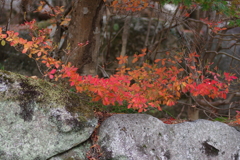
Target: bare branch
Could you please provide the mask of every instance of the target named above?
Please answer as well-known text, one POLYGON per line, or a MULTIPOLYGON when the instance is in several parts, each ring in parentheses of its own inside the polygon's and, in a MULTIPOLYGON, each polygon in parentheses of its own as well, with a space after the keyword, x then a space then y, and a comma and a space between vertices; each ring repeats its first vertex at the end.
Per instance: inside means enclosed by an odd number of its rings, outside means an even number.
POLYGON ((227 109, 222 109, 214 106, 217 106, 227 104, 229 104, 231 102, 232 98, 236 96, 240 96, 240 92, 235 92, 237 93, 230 94, 227 99, 223 100, 219 100, 211 102, 207 101, 203 96, 203 99, 197 98, 195 98, 195 100, 199 105, 206 106, 216 109, 221 110, 225 110, 227 109))
POLYGON ((13 0, 11 0, 10 7, 11 7, 10 10, 9 18, 6 26, 6 30, 7 32, 10 26, 11 20, 11 19, 13 8, 13 0))
POLYGON ((225 52, 209 51, 206 51, 206 53, 215 53, 216 55, 223 54, 234 59, 238 61, 240 61, 240 58, 238 58, 225 52))

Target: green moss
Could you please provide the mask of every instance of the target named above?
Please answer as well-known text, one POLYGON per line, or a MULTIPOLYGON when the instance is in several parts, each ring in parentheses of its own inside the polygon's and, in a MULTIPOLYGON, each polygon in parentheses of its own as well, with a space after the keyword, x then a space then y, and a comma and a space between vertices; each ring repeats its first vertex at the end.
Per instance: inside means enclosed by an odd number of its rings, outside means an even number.
POLYGON ((52 25, 51 21, 49 20, 45 20, 47 21, 41 21, 37 23, 38 28, 41 29, 46 28, 51 25, 52 25))
POLYGON ((36 102, 43 110, 45 109, 47 110, 51 108, 60 107, 64 108, 71 113, 77 113, 79 116, 79 120, 86 121, 86 118, 92 118, 94 115, 92 106, 88 104, 90 99, 84 94, 77 94, 69 91, 61 87, 51 83, 45 81, 40 79, 36 79, 28 78, 24 76, 18 74, 12 73, 5 71, 0 71, 0 81, 9 82, 9 84, 5 84, 11 86, 8 95, 5 97, 19 101, 23 108, 22 109, 24 113, 21 114, 25 120, 31 120, 31 116, 33 113, 32 109, 36 102), (50 108, 43 108, 46 106, 43 104, 49 104, 50 108), (17 86, 13 83, 16 82, 17 86), (19 83, 20 89, 18 86, 19 83))
POLYGON ((10 73, 6 71, 2 70, 1 69, 0 76, 0 80, 1 84, 3 82, 12 83, 10 84, 14 83, 14 80, 11 78, 9 78, 10 73))

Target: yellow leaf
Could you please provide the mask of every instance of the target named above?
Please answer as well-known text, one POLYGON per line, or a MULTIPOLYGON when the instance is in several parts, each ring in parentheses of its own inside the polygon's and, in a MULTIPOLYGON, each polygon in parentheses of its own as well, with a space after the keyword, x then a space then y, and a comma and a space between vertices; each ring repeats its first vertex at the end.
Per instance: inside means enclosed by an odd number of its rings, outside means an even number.
POLYGON ((180 86, 179 85, 176 87, 178 91, 180 90, 180 86))
POLYGON ((186 87, 185 86, 187 85, 186 82, 182 82, 182 86, 186 87))
POLYGON ((5 40, 2 40, 1 43, 2 46, 5 46, 6 43, 5 40))
POLYGON ((40 12, 43 8, 43 6, 41 5, 37 8, 37 12, 40 12))

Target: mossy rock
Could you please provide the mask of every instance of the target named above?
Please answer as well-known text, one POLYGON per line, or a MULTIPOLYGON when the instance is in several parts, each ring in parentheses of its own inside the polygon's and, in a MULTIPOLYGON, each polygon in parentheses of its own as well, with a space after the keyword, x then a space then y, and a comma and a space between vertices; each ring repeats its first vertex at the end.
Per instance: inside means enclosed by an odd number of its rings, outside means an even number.
POLYGON ((0 151, 5 154, 0 154, 0 159, 47 159, 55 155, 66 151, 80 144, 89 138, 97 125, 97 120, 94 116, 93 108, 89 102, 89 97, 84 94, 77 94, 55 84, 47 82, 41 79, 35 79, 9 72, 0 70, 0 134, 2 138, 0 142, 0 151), (14 150, 10 148, 15 148, 14 150))

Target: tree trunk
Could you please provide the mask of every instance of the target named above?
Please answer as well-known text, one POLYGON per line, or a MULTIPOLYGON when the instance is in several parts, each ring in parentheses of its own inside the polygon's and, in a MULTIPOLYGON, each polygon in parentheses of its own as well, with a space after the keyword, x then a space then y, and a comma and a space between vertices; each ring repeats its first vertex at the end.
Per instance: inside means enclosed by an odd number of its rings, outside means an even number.
MULTIPOLYGON (((188 107, 188 120, 195 120, 199 119, 199 109, 197 107, 189 106, 188 107)), ((190 99, 189 97, 189 102, 187 103, 192 104, 193 104, 192 101, 191 97, 190 99)))
MULTIPOLYGON (((129 16, 128 15, 125 19, 124 24, 122 38, 122 46, 120 56, 124 57, 126 54, 127 43, 129 34, 130 24, 131 17, 129 16)), ((119 64, 119 67, 124 66, 126 65, 124 64, 119 64)))
POLYGON ((102 18, 104 2, 101 0, 78 0, 74 5, 72 9, 72 14, 70 25, 69 24, 68 44, 70 44, 71 50, 70 56, 66 59, 70 62, 76 67, 79 68, 78 72, 84 75, 89 75, 87 74, 96 75, 97 73, 97 63, 98 63, 97 59, 100 46, 100 35, 101 25, 100 23, 102 18), (89 41, 89 44, 84 47, 77 47, 77 43, 84 43, 86 42, 89 41))

